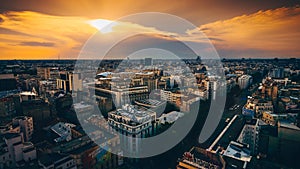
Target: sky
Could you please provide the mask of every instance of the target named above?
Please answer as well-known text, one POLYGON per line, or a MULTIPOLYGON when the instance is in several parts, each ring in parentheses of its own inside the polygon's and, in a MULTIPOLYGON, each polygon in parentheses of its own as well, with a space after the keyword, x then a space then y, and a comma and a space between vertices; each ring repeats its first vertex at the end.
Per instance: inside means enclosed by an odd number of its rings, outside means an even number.
MULTIPOLYGON (((72 3, 65 0, 0 0, 0 59, 76 59, 86 41, 93 35, 98 32, 100 39, 99 43, 104 46, 119 34, 126 32, 149 32, 153 33, 154 37, 145 39, 131 40, 127 46, 137 46, 143 43, 142 47, 155 42, 161 42, 162 38, 165 42, 161 45, 171 46, 173 39, 163 37, 168 36, 176 37, 178 41, 196 42, 203 43, 201 40, 202 36, 197 33, 200 29, 208 38, 222 58, 288 58, 293 57, 300 58, 300 8, 298 2, 294 0, 253 0, 249 1, 233 0, 216 0, 212 1, 202 0, 185 0, 176 2, 170 0, 158 1, 142 0, 144 1, 126 0, 121 1, 111 0, 78 0, 72 3), (198 28, 194 30, 186 30, 185 34, 175 34, 171 32, 162 31, 154 26, 144 25, 140 25, 130 22, 117 22, 108 30, 103 30, 103 26, 127 15, 141 12, 159 12, 171 14, 185 19, 194 24, 198 28), (153 38, 159 39, 153 42, 153 38), (163 36, 156 36, 158 33, 163 36)), ((111 57, 117 58, 121 56, 123 52, 121 49, 111 57)), ((175 46, 173 50, 179 50, 175 46)))

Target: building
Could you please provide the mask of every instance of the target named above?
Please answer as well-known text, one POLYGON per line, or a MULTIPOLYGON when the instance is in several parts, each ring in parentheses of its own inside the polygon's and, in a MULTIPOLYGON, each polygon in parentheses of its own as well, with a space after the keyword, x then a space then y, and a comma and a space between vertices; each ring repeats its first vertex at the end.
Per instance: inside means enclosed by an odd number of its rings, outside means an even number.
POLYGON ((263 128, 262 133, 260 140, 260 148, 264 156, 275 161, 277 163, 282 164, 288 167, 293 168, 298 168, 298 163, 300 159, 299 155, 300 147, 300 128, 296 124, 296 114, 287 114, 287 118, 278 120, 278 126, 267 126, 263 128))
POLYGON ((207 168, 212 169, 221 169, 225 168, 225 162, 221 156, 217 154, 211 152, 206 150, 199 147, 193 147, 189 152, 185 152, 182 157, 179 161, 177 166, 175 167, 178 169, 203 169, 207 168))
POLYGON ((125 135, 129 137, 124 137, 120 136, 122 141, 121 142, 126 150, 124 150, 134 154, 135 154, 139 152, 139 144, 137 139, 134 138, 142 138, 150 136, 154 134, 155 132, 156 124, 156 113, 148 109, 140 109, 136 106, 126 104, 122 106, 122 108, 108 113, 108 122, 112 129, 125 135))
POLYGON ((111 90, 102 86, 92 87, 91 85, 90 88, 91 90, 95 90, 96 99, 100 102, 99 103, 103 102, 107 104, 111 104, 112 106, 110 107, 116 107, 118 108, 125 104, 127 104, 133 102, 137 100, 141 100, 148 99, 149 97, 149 91, 147 86, 130 87, 122 88, 112 88, 111 90), (105 102, 103 101, 104 99, 105 101, 105 102))
POLYGON ((179 112, 175 111, 171 111, 173 112, 170 112, 166 114, 162 114, 158 119, 158 123, 161 124, 166 124, 164 123, 171 124, 175 122, 175 121, 184 116, 184 113, 179 112))
POLYGON ((75 127, 76 126, 72 124, 59 122, 60 123, 58 123, 54 125, 50 128, 54 133, 58 135, 58 137, 54 139, 54 142, 59 143, 57 142, 70 141, 72 138, 72 133, 71 128, 75 127))
POLYGON ((23 134, 24 141, 28 141, 32 138, 33 130, 34 132, 33 123, 33 119, 32 117, 22 116, 18 116, 20 117, 13 118, 12 123, 14 129, 16 126, 20 126, 20 132, 24 133, 23 134))
MULTIPOLYGON (((117 168, 118 164, 119 166, 118 156, 107 151, 101 148, 89 138, 90 137, 86 135, 79 138, 73 139, 71 141, 57 144, 53 147, 49 147, 46 151, 56 154, 69 154, 74 160, 76 164, 75 164, 78 169, 95 168, 108 169, 113 168, 117 168)), ((115 137, 113 138, 102 138, 105 142, 109 140, 112 144, 116 144, 116 139, 115 137)))
POLYGON ((244 116, 255 117, 261 117, 263 112, 268 111, 274 112, 273 111, 273 106, 272 101, 256 98, 252 97, 248 97, 247 103, 246 103, 242 109, 242 113, 244 116))
POLYGON ((45 125, 45 122, 51 118, 51 114, 49 104, 44 101, 45 100, 39 99, 36 99, 32 100, 22 101, 21 105, 23 114, 26 116, 32 117, 34 126, 35 129, 37 130, 41 129, 41 127, 45 125))
POLYGON ((36 100, 38 97, 37 93, 32 91, 25 91, 20 93, 20 97, 22 102, 25 101, 29 101, 36 100))
POLYGON ((22 134, 18 133, 7 133, 0 136, 1 153, 0 154, 0 168, 15 168, 24 165, 24 163, 29 163, 37 158, 36 150, 34 146, 31 142, 24 142, 22 134))
POLYGON ((166 89, 164 90, 160 90, 161 100, 162 100, 174 103, 177 104, 175 103, 181 102, 181 100, 182 94, 177 90, 170 90, 166 89))
POLYGON ((13 116, 19 113, 21 113, 20 99, 19 95, 15 94, 10 94, 12 95, 7 95, 1 98, 0 99, 0 117, 8 117, 13 116))
POLYGON ((226 163, 226 168, 233 168, 246 169, 252 158, 252 157, 250 154, 251 151, 248 149, 247 145, 243 144, 233 141, 232 140, 226 149, 223 154, 223 157, 226 163))
POLYGON ((77 169, 76 163, 74 159, 69 155, 65 155, 57 153, 54 153, 50 154, 44 154, 40 156, 38 162, 39 166, 43 169, 77 169))
POLYGON ((182 98, 182 102, 180 108, 181 111, 186 112, 190 112, 194 111, 198 112, 199 107, 200 103, 200 97, 198 97, 194 95, 189 95, 187 96, 182 98))
POLYGON ((135 104, 139 106, 145 107, 145 108, 153 110, 155 112, 156 112, 157 117, 158 117, 164 112, 166 105, 166 101, 160 100, 150 99, 147 99, 143 100, 138 100, 134 101, 134 105, 135 104))
POLYGON ((37 76, 40 77, 42 77, 40 78, 46 80, 51 78, 50 73, 50 68, 48 67, 37 67, 37 76))
POLYGON ((132 86, 140 86, 138 85, 148 86, 148 88, 149 92, 150 92, 157 89, 158 87, 158 78, 156 77, 154 72, 144 72, 140 73, 136 73, 135 75, 135 78, 132 79, 132 81, 137 80, 135 81, 140 81, 140 83, 136 83, 135 85, 132 86))
POLYGON ((249 149, 251 152, 251 154, 256 155, 257 153, 258 147, 259 135, 260 129, 259 120, 257 119, 250 119, 252 120, 247 120, 237 140, 238 142, 249 145, 249 149))
POLYGON ((284 76, 284 68, 275 68, 271 71, 270 75, 271 77, 276 78, 283 78, 284 76))
POLYGON ((49 80, 39 81, 39 94, 42 98, 47 99, 51 96, 53 96, 56 91, 57 91, 56 80, 50 79, 52 80, 49 80))
POLYGON ((151 58, 145 58, 145 66, 152 66, 153 64, 153 59, 151 58))
POLYGON ((252 79, 253 81, 252 76, 248 75, 242 75, 242 76, 238 78, 238 85, 239 85, 241 89, 247 89, 252 83, 252 79))
POLYGON ((263 111, 262 117, 261 119, 266 123, 274 126, 277 125, 278 121, 280 120, 287 119, 288 115, 287 117, 287 114, 276 114, 269 111, 265 111, 264 113, 263 111))
POLYGON ((89 104, 80 103, 76 103, 72 105, 74 106, 73 107, 76 112, 78 118, 80 117, 82 118, 90 116, 93 112, 94 114, 94 106, 89 104))
POLYGON ((81 75, 80 73, 66 72, 60 72, 59 75, 60 75, 59 78, 56 79, 57 85, 56 83, 58 89, 62 90, 66 92, 72 92, 74 89, 75 93, 77 91, 82 91, 82 80, 81 75))
POLYGON ((0 92, 3 91, 16 90, 17 88, 17 82, 13 74, 0 74, 0 92))

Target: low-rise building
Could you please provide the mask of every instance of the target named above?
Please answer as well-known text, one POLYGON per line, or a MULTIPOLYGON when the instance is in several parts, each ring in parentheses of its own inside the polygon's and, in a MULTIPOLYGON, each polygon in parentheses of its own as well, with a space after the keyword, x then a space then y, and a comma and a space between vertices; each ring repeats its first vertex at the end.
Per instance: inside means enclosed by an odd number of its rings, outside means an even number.
POLYGON ((233 141, 232 140, 225 151, 224 150, 223 157, 226 162, 226 168, 233 168, 246 169, 248 164, 251 161, 252 157, 250 152, 251 152, 247 146, 248 145, 243 144, 233 141))
POLYGON ((37 158, 36 150, 34 146, 31 142, 24 142, 22 133, 7 133, 0 136, 1 153, 0 154, 0 168, 15 168, 25 163, 29 163, 37 158))
POLYGON ((206 150, 199 147, 193 147, 189 152, 185 152, 183 155, 183 156, 179 161, 177 166, 175 167, 178 169, 207 169, 205 168, 214 169, 218 169, 225 168, 225 163, 222 157, 219 155, 206 150))
POLYGON ((40 156, 38 162, 39 166, 43 169, 77 169, 76 163, 74 159, 69 155, 65 155, 57 153, 54 153, 50 154, 44 154, 40 156))

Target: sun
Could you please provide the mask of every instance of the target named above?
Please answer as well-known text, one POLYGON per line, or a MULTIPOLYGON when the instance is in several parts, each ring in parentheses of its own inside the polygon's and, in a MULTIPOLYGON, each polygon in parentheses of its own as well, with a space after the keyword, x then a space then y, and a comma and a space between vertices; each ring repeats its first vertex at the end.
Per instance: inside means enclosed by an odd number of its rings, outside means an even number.
POLYGON ((113 29, 112 29, 117 23, 113 21, 101 19, 97 19, 95 20, 89 21, 89 24, 97 29, 102 33, 109 33, 113 31, 113 29))

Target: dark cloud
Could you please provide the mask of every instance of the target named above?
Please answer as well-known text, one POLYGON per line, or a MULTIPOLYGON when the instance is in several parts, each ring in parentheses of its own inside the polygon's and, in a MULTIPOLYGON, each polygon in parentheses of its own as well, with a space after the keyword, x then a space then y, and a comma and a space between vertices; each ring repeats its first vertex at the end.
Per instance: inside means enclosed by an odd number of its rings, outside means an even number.
POLYGON ((4 22, 4 19, 0 17, 0 23, 4 22))
POLYGON ((7 34, 16 35, 31 36, 31 35, 24 33, 13 30, 6 28, 1 28, 0 26, 0 34, 7 34))
POLYGON ((26 42, 22 42, 18 45, 25 46, 40 46, 47 47, 51 47, 55 46, 55 43, 49 42, 40 42, 28 41, 26 42))

